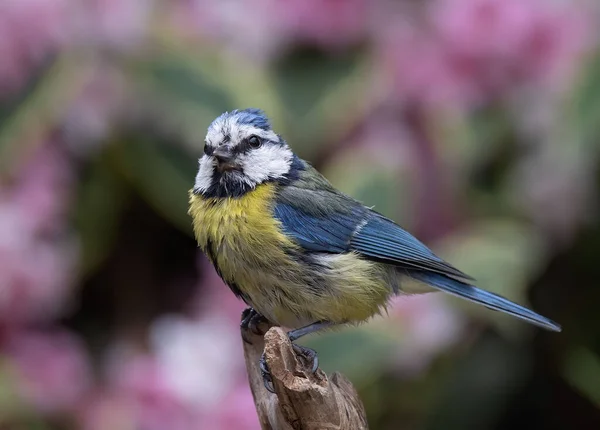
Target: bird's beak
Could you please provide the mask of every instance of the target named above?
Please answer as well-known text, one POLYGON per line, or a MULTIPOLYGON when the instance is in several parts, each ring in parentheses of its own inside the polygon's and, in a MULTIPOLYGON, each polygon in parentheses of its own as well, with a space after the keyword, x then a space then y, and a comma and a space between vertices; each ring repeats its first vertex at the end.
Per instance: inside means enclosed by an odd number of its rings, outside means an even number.
POLYGON ((217 167, 221 172, 233 170, 239 170, 239 165, 233 161, 235 157, 232 151, 228 148, 224 146, 220 146, 214 150, 212 154, 217 161, 217 167))

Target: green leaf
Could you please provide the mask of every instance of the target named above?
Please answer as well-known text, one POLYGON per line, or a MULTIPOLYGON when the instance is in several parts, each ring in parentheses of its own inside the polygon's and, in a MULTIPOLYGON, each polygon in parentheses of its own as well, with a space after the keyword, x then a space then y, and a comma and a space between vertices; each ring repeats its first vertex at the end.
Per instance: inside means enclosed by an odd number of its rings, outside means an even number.
POLYGON ((597 149, 600 148, 600 142, 597 137, 600 132, 600 51, 591 57, 582 75, 581 80, 572 97, 566 107, 565 117, 571 128, 570 131, 574 136, 569 136, 571 142, 562 142, 567 146, 577 146, 581 147, 592 146, 597 149))
POLYGON ((334 55, 327 55, 315 50, 294 51, 275 65, 273 73, 273 82, 286 109, 286 123, 289 128, 286 138, 297 150, 301 156, 310 158, 310 154, 316 150, 324 139, 333 140, 339 137, 364 114, 370 103, 370 93, 366 87, 368 68, 360 51, 350 51, 334 55))
POLYGON ((299 50, 286 57, 275 65, 275 83, 292 117, 303 117, 309 114, 314 107, 325 94, 341 80, 351 74, 353 69, 357 64, 357 56, 355 52, 350 52, 334 56, 330 56, 315 50, 299 50))
POLYGON ((354 150, 340 153, 327 165, 322 169, 325 176, 338 188, 343 192, 355 198, 366 205, 406 226, 410 224, 410 212, 406 204, 400 204, 412 200, 410 174, 403 171, 398 172, 394 166, 386 165, 372 156, 368 150, 354 150))
POLYGON ((89 168, 89 172, 80 185, 79 196, 76 203, 75 218, 75 225, 80 237, 81 247, 81 254, 80 269, 83 275, 88 274, 100 265, 109 254, 113 246, 117 231, 119 218, 125 203, 127 188, 122 179, 112 168, 105 156, 100 156, 89 168))
POLYGON ((223 89, 207 81, 204 76, 181 62, 175 61, 171 58, 159 58, 156 61, 144 64, 144 73, 162 90, 183 101, 205 106, 216 112, 222 112, 230 109, 234 106, 230 95, 223 89))
POLYGON ((235 61, 219 52, 213 52, 208 49, 193 53, 183 50, 181 46, 162 40, 166 48, 157 55, 155 60, 135 63, 131 67, 132 77, 151 95, 158 98, 152 102, 164 107, 162 117, 164 121, 178 123, 184 135, 192 140, 203 140, 207 127, 212 120, 225 111, 242 108, 259 107, 267 112, 277 130, 281 133, 285 133, 284 125, 281 119, 282 108, 265 69, 244 61, 243 57, 236 57, 235 61))
POLYGON ((0 131, 0 173, 9 175, 21 166, 21 162, 41 144, 64 113, 83 85, 86 75, 90 70, 89 66, 81 64, 81 59, 73 55, 64 54, 55 59, 44 71, 39 79, 32 82, 31 87, 25 94, 23 99, 15 101, 15 105, 4 109, 0 131))
POLYGON ((347 327, 335 332, 326 332, 314 337, 307 338, 305 344, 319 352, 320 366, 328 373, 339 371, 354 382, 357 386, 368 383, 370 378, 374 378, 378 376, 376 372, 365 372, 365 369, 380 369, 385 367, 394 345, 389 339, 363 327, 347 327))
POLYGON ((580 392, 588 397, 595 405, 600 405, 600 358, 588 349, 581 347, 570 352, 565 362, 564 375, 566 380, 580 392))
POLYGON ((453 373, 439 389, 437 402, 429 405, 430 411, 425 411, 427 422, 422 428, 430 430, 461 429, 485 429, 502 428, 499 425, 509 403, 514 398, 518 398, 518 394, 531 378, 532 366, 531 351, 525 347, 502 342, 499 338, 489 336, 478 342, 470 353, 454 364, 453 373))

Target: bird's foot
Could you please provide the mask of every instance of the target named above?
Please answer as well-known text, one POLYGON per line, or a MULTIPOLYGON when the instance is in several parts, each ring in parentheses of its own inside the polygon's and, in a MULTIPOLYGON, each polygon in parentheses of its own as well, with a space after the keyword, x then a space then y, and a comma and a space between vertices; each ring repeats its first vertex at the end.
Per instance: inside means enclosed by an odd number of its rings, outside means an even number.
MULTIPOLYGON (((297 356, 300 358, 304 366, 310 367, 312 374, 315 374, 318 369, 318 356, 316 351, 312 349, 292 343, 292 348, 297 356)), ((265 388, 271 393, 275 393, 272 376, 268 367, 264 351, 259 361, 259 365, 265 388)))
POLYGON ((303 360, 303 364, 307 367, 310 367, 311 373, 315 374, 318 369, 319 362, 317 352, 313 349, 292 343, 292 347, 297 356, 303 360))
POLYGON ((250 307, 245 309, 242 313, 240 326, 242 330, 242 337, 245 342, 249 344, 252 344, 247 334, 247 330, 249 330, 256 335, 264 335, 264 332, 260 328, 260 324, 267 322, 266 318, 260 314, 255 310, 250 307))
POLYGON ((272 376, 268 367, 266 360, 265 352, 262 353, 259 363, 259 366, 263 380, 263 383, 266 390, 272 393, 275 393, 272 376))

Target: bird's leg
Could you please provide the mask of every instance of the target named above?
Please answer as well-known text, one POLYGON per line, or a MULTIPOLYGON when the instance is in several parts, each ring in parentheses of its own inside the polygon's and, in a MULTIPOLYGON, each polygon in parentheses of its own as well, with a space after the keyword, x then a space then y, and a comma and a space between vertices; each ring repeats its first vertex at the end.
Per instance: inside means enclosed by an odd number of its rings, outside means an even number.
POLYGON ((312 366, 311 369, 314 374, 318 368, 318 356, 315 350, 294 343, 294 341, 304 336, 334 325, 334 323, 326 321, 318 321, 298 329, 292 330, 287 333, 289 338, 292 343, 292 347, 297 354, 304 359, 307 364, 312 362, 312 366))
MULTIPOLYGON (((301 328, 289 331, 287 334, 292 344, 292 348, 297 355, 302 358, 306 365, 307 364, 312 363, 311 368, 311 372, 314 373, 318 370, 318 356, 315 350, 294 343, 294 341, 304 336, 334 325, 334 323, 326 321, 318 321, 301 328)), ((259 362, 265 388, 274 394, 272 379, 266 360, 264 351, 259 362)))
POLYGON ((260 314, 255 310, 250 307, 245 309, 242 313, 240 326, 243 330, 242 333, 242 337, 245 342, 251 344, 251 342, 246 334, 246 330, 251 330, 254 334, 258 335, 262 335, 264 334, 260 329, 259 325, 264 322, 267 322, 266 318, 260 314))
POLYGON ((325 328, 335 325, 336 324, 331 322, 325 321, 318 321, 301 328, 289 331, 287 334, 289 338, 292 343, 296 340, 304 336, 318 331, 325 328))

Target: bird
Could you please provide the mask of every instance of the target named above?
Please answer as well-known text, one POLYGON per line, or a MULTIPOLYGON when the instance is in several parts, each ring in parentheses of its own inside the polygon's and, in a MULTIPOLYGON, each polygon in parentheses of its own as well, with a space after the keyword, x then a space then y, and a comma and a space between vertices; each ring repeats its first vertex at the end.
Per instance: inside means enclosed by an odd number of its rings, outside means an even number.
MULTIPOLYGON (((289 329, 288 335, 296 352, 313 361, 313 371, 318 367, 317 352, 294 343, 302 336, 341 325, 361 323, 384 311, 394 295, 441 291, 511 315, 548 330, 558 332, 562 328, 550 319, 494 293, 476 287, 472 278, 436 255, 425 245, 395 222, 338 190, 308 162, 298 157, 282 136, 275 132, 265 112, 256 107, 222 113, 209 125, 193 188, 189 192, 189 213, 198 244, 232 292, 249 306, 242 315, 241 327, 257 332, 257 325, 264 320, 289 329)), ((266 386, 268 381, 268 367, 261 361, 266 386)))

